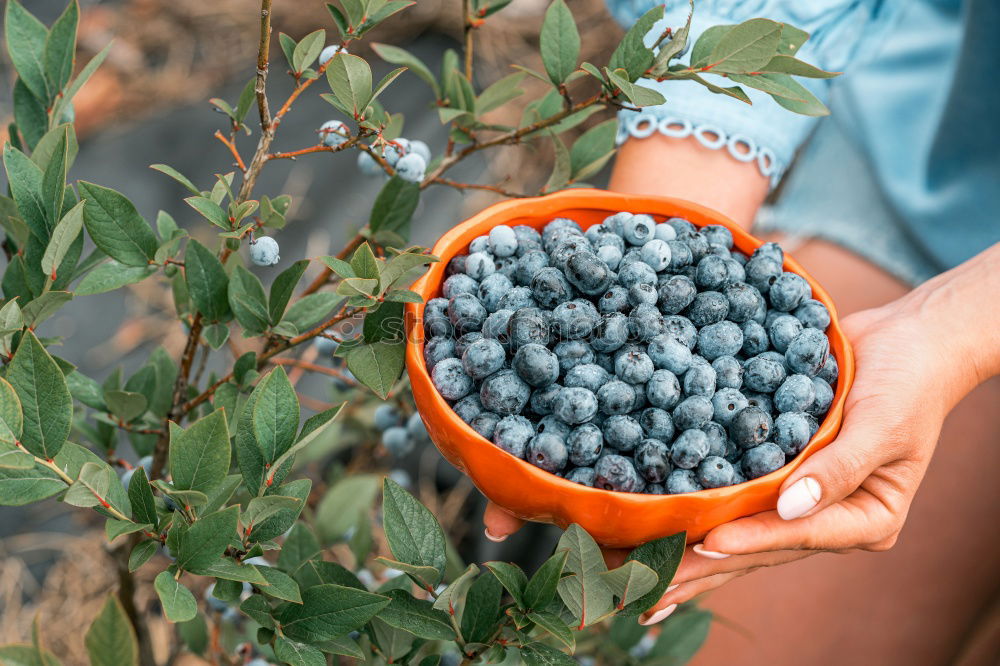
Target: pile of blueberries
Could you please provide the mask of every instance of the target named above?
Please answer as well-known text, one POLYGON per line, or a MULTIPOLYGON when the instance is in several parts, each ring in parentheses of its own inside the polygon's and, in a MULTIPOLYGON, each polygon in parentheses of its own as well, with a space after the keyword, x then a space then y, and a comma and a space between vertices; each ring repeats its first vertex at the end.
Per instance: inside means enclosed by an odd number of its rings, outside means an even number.
POLYGON ((734 249, 732 233, 721 225, 698 227, 679 217, 658 224, 650 215, 620 212, 583 231, 577 222, 564 218, 551 219, 540 234, 529 226, 499 226, 470 242, 469 253, 450 259, 441 297, 428 300, 424 315, 424 357, 436 388, 465 422, 501 449, 568 480, 606 490, 651 494, 684 493, 740 483, 778 470, 805 447, 832 403, 838 370, 825 333, 831 316, 802 276, 783 270, 784 253, 776 243, 763 244, 749 257, 734 249))

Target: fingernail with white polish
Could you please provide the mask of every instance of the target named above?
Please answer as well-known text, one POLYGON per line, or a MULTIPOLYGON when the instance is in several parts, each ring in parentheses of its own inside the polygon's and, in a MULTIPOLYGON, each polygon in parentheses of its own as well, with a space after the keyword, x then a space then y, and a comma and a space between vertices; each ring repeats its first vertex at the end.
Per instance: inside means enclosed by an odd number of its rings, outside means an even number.
POLYGON ((810 477, 804 477, 795 483, 782 493, 778 499, 777 510, 780 517, 785 520, 792 520, 803 516, 814 508, 821 499, 821 488, 818 482, 810 477))
POLYGON ((678 604, 672 604, 656 612, 644 620, 640 620, 640 625, 649 626, 660 622, 669 616, 676 610, 678 604))
POLYGON ((505 541, 509 535, 497 536, 492 535, 488 529, 484 529, 484 533, 487 539, 493 542, 498 543, 505 541))
POLYGON ((669 586, 668 586, 664 592, 664 594, 668 593, 679 587, 680 584, 674 584, 669 586))
POLYGON ((713 551, 705 549, 702 544, 696 544, 693 548, 694 552, 704 557, 711 559, 724 559, 730 557, 730 554, 713 551))

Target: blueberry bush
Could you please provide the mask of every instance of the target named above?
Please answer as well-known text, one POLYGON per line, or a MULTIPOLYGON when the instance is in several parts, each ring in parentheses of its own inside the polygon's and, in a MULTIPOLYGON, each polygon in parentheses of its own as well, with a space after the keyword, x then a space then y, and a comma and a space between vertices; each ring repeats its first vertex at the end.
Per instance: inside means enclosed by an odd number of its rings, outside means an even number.
MULTIPOLYGON (((420 298, 406 287, 436 257, 408 243, 409 223, 423 191, 433 185, 522 196, 499 185, 453 181, 448 172, 473 153, 515 144, 552 146, 555 166, 539 194, 581 184, 599 172, 615 152, 616 111, 658 104, 663 97, 640 83, 643 78, 691 80, 747 103, 742 85, 762 90, 791 111, 820 115, 826 109, 792 76, 831 77, 794 57, 807 33, 763 18, 709 30, 688 49, 688 24, 654 32, 664 8, 654 7, 626 34, 607 63, 579 62, 580 38, 566 1, 550 3, 538 43, 545 71, 524 68, 482 87, 473 72, 476 30, 511 0, 455 0, 464 25, 464 49, 446 51, 438 73, 397 45, 370 44, 376 56, 399 67, 375 83, 369 62, 351 52, 371 30, 414 4, 407 0, 344 0, 328 6, 332 25, 295 40, 283 33, 272 39, 272 1, 262 0, 256 74, 236 101, 210 100, 225 118, 215 137, 235 169, 199 185, 165 163, 151 166, 190 190, 191 220, 182 225, 162 210, 151 225, 125 196, 104 184, 65 181, 78 150, 72 100, 108 54, 110 45, 80 68, 75 60, 79 5, 73 0, 50 27, 40 22, 17 0, 6 2, 5 43, 17 76, 3 161, 9 190, 0 200, 3 253, 0 310, 0 505, 16 506, 50 499, 97 512, 118 560, 119 589, 109 597, 84 638, 92 664, 155 664, 148 623, 157 615, 174 625, 171 661, 185 650, 222 664, 273 662, 306 666, 336 663, 577 663, 575 659, 615 663, 682 663, 699 648, 711 616, 695 607, 682 608, 654 637, 634 621, 666 589, 683 553, 683 533, 640 546, 621 567, 608 570, 597 544, 578 526, 569 526, 549 559, 530 576, 512 563, 463 564, 433 514, 397 482, 374 474, 341 472, 319 499, 295 459, 333 429, 348 442, 381 436, 384 448, 399 455, 428 437, 405 394, 402 304, 420 298), (158 347, 131 376, 87 377, 51 348, 74 342, 46 336, 46 321, 66 303, 147 280, 169 287, 186 342, 177 358, 158 347), (337 255, 308 260, 280 256, 278 240, 290 202, 288 194, 255 192, 259 173, 272 160, 356 150, 359 169, 385 180, 366 225, 337 255), (418 77, 435 93, 435 111, 451 132, 438 150, 402 136, 403 117, 380 105, 379 95, 401 75, 418 77), (274 138, 298 98, 319 88, 337 117, 319 128, 317 144, 286 152, 273 151, 274 138), (305 415, 285 367, 327 372, 344 404, 305 415), (493 123, 491 113, 523 96, 526 76, 544 81, 546 93, 528 103, 520 123, 510 126, 493 123), (136 602, 137 570, 155 566, 156 605, 136 602), (295 88, 280 104, 266 90, 271 69, 288 70, 295 88), (376 429, 347 416, 377 399, 388 402, 375 413, 376 429), (332 367, 309 363, 296 355, 309 346, 332 358, 332 367), (252 266, 277 266, 267 290, 252 266), (310 260, 323 267, 316 280, 299 285, 310 260), (230 354, 229 336, 253 345, 254 351, 230 354), (225 372, 203 373, 208 358, 228 364, 225 372), (381 486, 381 517, 369 513, 381 486)), ((35 630, 32 643, 0 647, 2 662, 53 665, 60 660, 43 647, 45 630, 35 630)))

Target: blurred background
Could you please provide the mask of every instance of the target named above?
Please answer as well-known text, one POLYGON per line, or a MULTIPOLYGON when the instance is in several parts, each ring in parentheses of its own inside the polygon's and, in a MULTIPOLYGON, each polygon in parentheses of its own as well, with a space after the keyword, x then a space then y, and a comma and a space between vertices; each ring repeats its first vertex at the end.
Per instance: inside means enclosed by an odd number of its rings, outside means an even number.
MULTIPOLYGON (((79 67, 111 41, 115 43, 106 61, 74 100, 80 151, 68 180, 86 179, 124 192, 150 221, 163 209, 197 236, 206 226, 182 200, 189 194, 178 183, 147 167, 155 162, 172 165, 204 188, 215 181, 214 174, 233 170, 232 157, 211 135, 229 122, 207 102, 214 96, 233 102, 255 71, 260 5, 253 0, 82 0, 77 62, 79 67)), ((99 516, 47 500, 27 507, 0 507, 0 644, 29 640, 36 615, 42 627, 59 627, 44 632, 47 646, 67 664, 84 663, 83 635, 106 595, 118 583, 99 516)), ((393 470, 438 516, 465 561, 510 560, 533 570, 551 550, 559 530, 534 524, 499 545, 482 538, 481 495, 430 446, 396 460, 381 447, 369 419, 352 438, 337 434, 308 453, 307 472, 314 480, 314 501, 324 496, 326 480, 346 468, 393 470)), ((187 335, 175 318, 168 284, 153 279, 128 288, 72 302, 43 325, 42 335, 66 337, 67 345, 57 352, 99 381, 120 366, 127 375, 137 369, 155 346, 162 345, 176 359, 187 335)), ((277 233, 283 260, 335 253, 364 225, 383 178, 365 176, 355 167, 356 151, 273 161, 263 171, 254 195, 289 193, 293 198, 286 228, 277 233)), ((369 50, 371 41, 405 45, 436 71, 446 48, 460 46, 459 0, 423 0, 377 29, 351 51, 370 60, 376 79, 392 69, 369 50)), ((538 30, 548 0, 515 0, 477 32, 476 67, 481 87, 511 72, 510 61, 536 68, 538 30)), ((500 183, 514 191, 537 191, 551 171, 552 155, 520 147, 485 151, 452 170, 459 181, 500 183)), ((272 102, 286 98, 294 84, 276 41, 279 31, 298 39, 319 28, 336 33, 321 0, 278 1, 274 5, 269 94, 272 102)), ((444 231, 500 197, 491 193, 435 187, 425 192, 412 224, 412 242, 430 247, 444 231)), ((431 105, 432 94, 415 76, 404 74, 381 99, 388 110, 405 114, 404 137, 425 141, 438 154, 448 137, 431 105)), ((281 127, 273 149, 285 152, 317 144, 317 127, 339 115, 313 90, 299 99, 281 127)), ((572 0, 586 59, 604 61, 623 33, 600 0, 572 0)), ((306 416, 346 394, 327 376, 301 372, 297 382, 306 416)), ((0 145, 12 116, 11 91, 14 77, 5 48, 0 55, 0 145)), ((65 7, 65 0, 22 0, 27 9, 49 25, 65 7)), ((256 110, 247 119, 255 135, 241 138, 244 155, 256 144, 256 110)), ((255 271, 267 284, 288 262, 255 271)), ((496 122, 517 122, 522 109, 512 108, 496 122)), ((150 628, 163 639, 171 628, 163 622, 150 628)), ((323 364, 323 353, 313 348, 306 355, 323 364)), ((156 603, 151 584, 140 586, 152 597, 139 602, 156 603)), ((128 446, 122 444, 121 455, 134 460, 128 446)), ((607 172, 590 180, 603 186, 607 172)), ((580 132, 607 116, 596 115, 580 132)))

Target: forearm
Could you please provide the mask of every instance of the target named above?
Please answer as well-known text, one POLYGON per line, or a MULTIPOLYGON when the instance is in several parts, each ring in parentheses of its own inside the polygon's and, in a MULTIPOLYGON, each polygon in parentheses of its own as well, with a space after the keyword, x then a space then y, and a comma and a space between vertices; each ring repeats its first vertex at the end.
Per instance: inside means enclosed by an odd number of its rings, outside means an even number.
POLYGON ((655 134, 645 139, 631 139, 623 145, 617 157, 609 186, 611 190, 627 193, 660 195, 686 199, 719 210, 745 229, 749 228, 769 189, 768 180, 762 175, 754 162, 739 162, 723 150, 709 150, 692 138, 678 139, 655 134))

